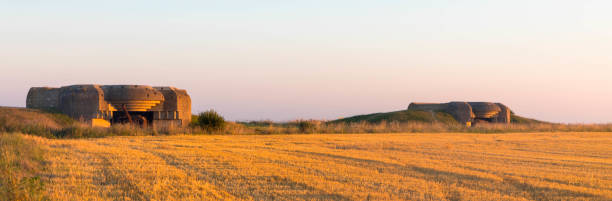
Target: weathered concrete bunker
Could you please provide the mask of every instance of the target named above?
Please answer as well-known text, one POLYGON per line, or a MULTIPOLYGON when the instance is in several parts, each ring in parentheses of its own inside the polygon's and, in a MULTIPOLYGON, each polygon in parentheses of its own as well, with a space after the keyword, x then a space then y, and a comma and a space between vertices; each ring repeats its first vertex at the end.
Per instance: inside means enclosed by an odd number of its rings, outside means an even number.
POLYGON ((438 111, 445 112, 450 114, 459 122, 469 126, 475 123, 481 123, 485 122, 494 123, 510 123, 511 117, 509 108, 501 103, 481 102, 451 102, 447 103, 411 103, 407 110, 438 111))
POLYGON ((145 126, 165 127, 172 126, 185 126, 189 124, 191 120, 191 101, 190 97, 185 90, 172 87, 154 87, 143 85, 74 85, 57 88, 43 87, 32 87, 28 93, 26 103, 26 108, 33 108, 59 112, 81 121, 90 123, 94 126, 109 126, 112 124, 133 122, 145 126))

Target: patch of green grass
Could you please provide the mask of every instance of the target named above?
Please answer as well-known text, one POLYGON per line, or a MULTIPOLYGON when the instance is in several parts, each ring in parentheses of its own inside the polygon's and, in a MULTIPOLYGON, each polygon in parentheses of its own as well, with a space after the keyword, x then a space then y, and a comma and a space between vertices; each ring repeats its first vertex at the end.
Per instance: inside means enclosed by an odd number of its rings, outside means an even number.
POLYGON ((516 115, 512 113, 511 116, 511 123, 518 124, 548 124, 550 123, 546 122, 534 119, 524 117, 516 115))
POLYGON ((377 113, 364 115, 360 115, 341 119, 330 122, 333 123, 354 123, 358 122, 379 123, 384 121, 389 122, 397 122, 402 123, 409 122, 432 123, 437 123, 454 124, 458 123, 450 114, 443 112, 418 111, 408 110, 399 111, 384 113, 377 113))
POLYGON ((44 186, 38 174, 43 170, 43 151, 31 140, 24 139, 22 135, 16 134, 12 134, 0 133, 0 196, 1 200, 46 200, 44 193, 44 186))
POLYGON ((60 125, 65 126, 71 126, 77 124, 78 122, 70 117, 64 114, 58 113, 51 113, 49 114, 54 121, 60 125))

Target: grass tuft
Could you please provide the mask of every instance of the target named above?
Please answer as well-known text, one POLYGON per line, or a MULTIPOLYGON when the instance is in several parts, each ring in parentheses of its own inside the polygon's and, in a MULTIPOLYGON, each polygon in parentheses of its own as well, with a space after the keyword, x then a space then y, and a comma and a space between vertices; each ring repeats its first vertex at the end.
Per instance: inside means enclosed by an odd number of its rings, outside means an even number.
POLYGON ((42 169, 43 165, 43 152, 33 141, 24 139, 22 135, 14 134, 0 134, 0 197, 3 200, 46 200, 44 193, 44 185, 40 178, 39 173, 42 169))

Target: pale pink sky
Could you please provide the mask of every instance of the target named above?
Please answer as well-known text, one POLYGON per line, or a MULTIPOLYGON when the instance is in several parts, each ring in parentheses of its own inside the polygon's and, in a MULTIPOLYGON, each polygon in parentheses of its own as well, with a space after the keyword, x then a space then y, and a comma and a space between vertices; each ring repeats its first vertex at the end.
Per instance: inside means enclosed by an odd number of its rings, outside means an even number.
POLYGON ((439 0, 427 2, 391 1, 311 1, 305 2, 275 1, 178 1, 171 3, 156 1, 136 1, 74 2, 61 0, 51 3, 27 1, 4 3, 0 7, 0 106, 24 106, 28 88, 34 86, 59 86, 85 83, 167 85, 187 89, 192 98, 194 113, 213 108, 232 120, 288 120, 300 118, 331 119, 359 114, 400 110, 406 108, 410 102, 486 101, 503 102, 520 115, 556 122, 612 123, 612 37, 612 4, 607 1, 517 1, 507 2, 473 1, 466 3, 439 0))

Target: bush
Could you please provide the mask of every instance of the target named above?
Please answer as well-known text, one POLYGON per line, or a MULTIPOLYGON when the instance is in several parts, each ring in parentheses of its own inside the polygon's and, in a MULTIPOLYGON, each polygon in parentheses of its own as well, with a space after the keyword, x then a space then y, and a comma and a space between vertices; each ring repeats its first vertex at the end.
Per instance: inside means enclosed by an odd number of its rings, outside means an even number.
POLYGON ((313 133, 317 131, 315 131, 317 127, 317 126, 314 121, 300 120, 299 119, 296 123, 296 125, 300 133, 313 133))
POLYGON ((196 115, 193 115, 192 113, 191 118, 192 116, 191 121, 189 124, 190 127, 199 127, 198 117, 200 116, 196 115))
POLYGON ((209 132, 217 132, 221 131, 225 128, 226 124, 225 119, 215 111, 213 110, 208 110, 210 111, 203 112, 199 114, 198 119, 198 125, 203 129, 209 132))

